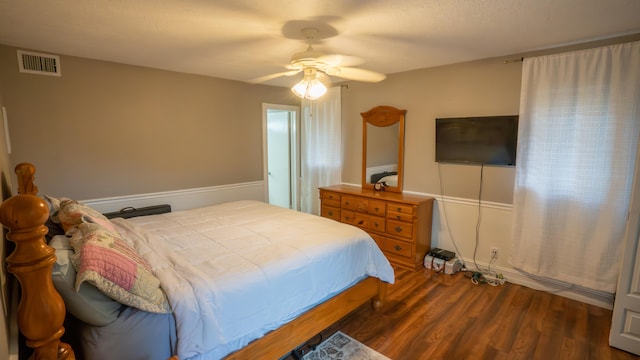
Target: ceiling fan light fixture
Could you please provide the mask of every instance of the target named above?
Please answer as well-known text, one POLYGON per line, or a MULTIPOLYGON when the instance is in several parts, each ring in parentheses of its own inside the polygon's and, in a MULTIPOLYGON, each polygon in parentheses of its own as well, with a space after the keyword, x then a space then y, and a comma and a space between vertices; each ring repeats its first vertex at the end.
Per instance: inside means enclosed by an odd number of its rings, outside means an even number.
POLYGON ((308 42, 306 51, 295 53, 292 56, 289 64, 284 67, 290 71, 281 72, 261 77, 248 81, 252 83, 264 82, 283 76, 291 76, 300 72, 304 73, 303 79, 290 89, 297 96, 304 99, 316 99, 322 96, 327 90, 326 84, 333 82, 329 77, 337 77, 348 80, 367 82, 378 82, 384 80, 386 75, 378 72, 352 67, 360 64, 364 61, 354 56, 335 54, 328 55, 314 50, 313 45, 317 40, 337 35, 337 32, 325 32, 321 34, 319 29, 314 27, 306 27, 301 30, 302 37, 308 42))
POLYGON ((316 69, 305 69, 305 75, 303 79, 291 88, 291 91, 297 96, 304 99, 314 100, 319 98, 327 92, 327 88, 317 77, 317 73, 316 69))

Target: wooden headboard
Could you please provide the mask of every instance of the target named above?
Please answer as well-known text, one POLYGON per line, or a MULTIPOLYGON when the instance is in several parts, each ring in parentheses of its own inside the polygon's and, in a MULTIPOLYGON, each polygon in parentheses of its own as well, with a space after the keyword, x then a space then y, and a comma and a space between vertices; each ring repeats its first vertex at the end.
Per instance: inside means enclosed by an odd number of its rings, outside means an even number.
POLYGON ((26 340, 26 345, 34 349, 33 359, 75 359, 74 353, 69 345, 59 340, 64 333, 63 323, 66 313, 64 302, 54 287, 51 276, 53 266, 56 260, 55 251, 46 244, 44 237, 48 230, 45 224, 49 215, 48 205, 37 195, 37 187, 34 183, 35 167, 28 163, 21 163, 15 167, 18 183, 18 194, 4 201, 0 206, 0 221, 8 230, 7 239, 15 243, 16 247, 12 254, 7 257, 8 270, 18 278, 22 293, 18 308, 17 318, 19 327, 26 340))

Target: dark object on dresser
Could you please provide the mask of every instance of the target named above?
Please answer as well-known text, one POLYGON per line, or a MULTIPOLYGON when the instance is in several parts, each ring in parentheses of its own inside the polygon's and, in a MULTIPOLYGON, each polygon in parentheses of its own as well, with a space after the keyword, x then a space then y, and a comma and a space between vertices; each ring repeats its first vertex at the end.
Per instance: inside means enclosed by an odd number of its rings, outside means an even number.
POLYGON ((103 215, 109 219, 116 218, 129 218, 148 215, 152 215, 166 213, 171 212, 171 206, 168 204, 163 204, 159 205, 155 205, 141 208, 127 207, 115 212, 104 213, 103 215))

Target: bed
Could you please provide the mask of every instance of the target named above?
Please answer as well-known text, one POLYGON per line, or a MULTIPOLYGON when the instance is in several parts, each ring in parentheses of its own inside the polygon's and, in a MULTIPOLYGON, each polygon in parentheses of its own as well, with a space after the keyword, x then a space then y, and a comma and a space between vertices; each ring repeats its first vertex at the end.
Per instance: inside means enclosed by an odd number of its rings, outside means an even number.
POLYGON ((371 182, 372 184, 383 183, 389 186, 395 187, 398 183, 398 176, 396 171, 390 172, 385 171, 381 173, 372 174, 371 177, 371 182))
POLYGON ((254 201, 239 201, 202 208, 136 218, 109 220, 73 200, 59 202, 60 209, 49 210, 55 201, 37 195, 37 188, 33 183, 35 168, 30 164, 19 164, 16 168, 19 192, 0 206, 0 222, 10 230, 6 237, 16 243, 15 250, 7 259, 9 269, 20 281, 22 296, 18 310, 18 323, 29 347, 34 348, 34 359, 74 359, 75 353, 71 346, 61 341, 67 310, 78 313, 77 305, 70 300, 55 279, 59 269, 76 269, 75 290, 95 287, 110 300, 116 300, 115 320, 99 326, 82 322, 79 336, 83 357, 88 359, 127 358, 234 359, 278 359, 369 300, 376 309, 384 300, 387 284, 394 281, 393 269, 373 240, 364 232, 354 227, 316 216, 297 212, 254 201), (101 264, 122 257, 134 264, 127 281, 114 280, 101 264), (45 243, 51 213, 55 213, 67 236, 58 234, 49 238, 55 249, 45 243), (145 347, 160 348, 162 352, 144 356, 145 347))

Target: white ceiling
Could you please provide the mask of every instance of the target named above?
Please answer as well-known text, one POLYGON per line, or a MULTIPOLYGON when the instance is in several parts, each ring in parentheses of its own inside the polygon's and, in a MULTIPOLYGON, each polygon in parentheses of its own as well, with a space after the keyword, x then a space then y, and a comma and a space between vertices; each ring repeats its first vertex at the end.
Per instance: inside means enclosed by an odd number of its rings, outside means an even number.
MULTIPOLYGON (((315 42, 314 49, 329 54, 344 54, 359 57, 365 61, 358 67, 387 74, 478 59, 526 52, 640 32, 640 0, 313 0, 0 0, 0 44, 49 52, 244 81, 284 70, 292 54, 307 49, 300 30, 305 27, 317 27, 324 38, 315 42)), ((281 78, 268 82, 273 85, 291 85, 295 80, 291 78, 281 78)))

